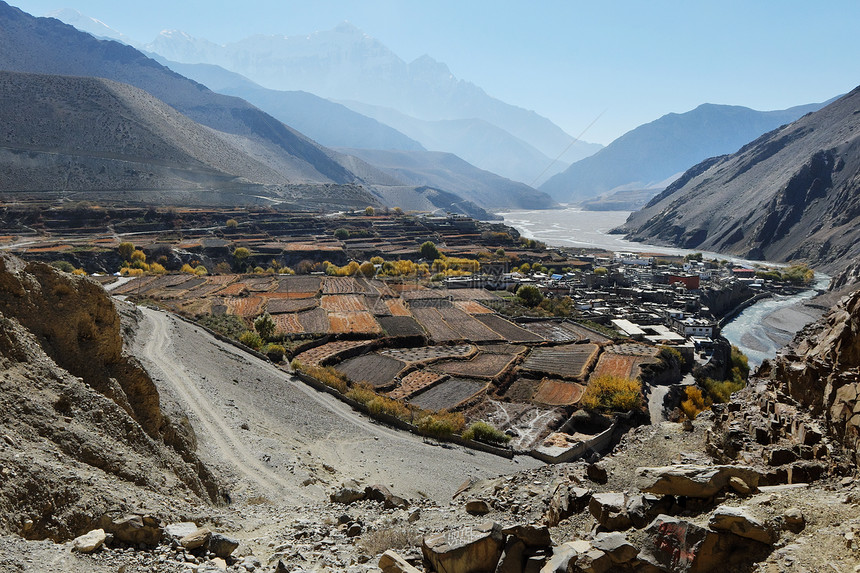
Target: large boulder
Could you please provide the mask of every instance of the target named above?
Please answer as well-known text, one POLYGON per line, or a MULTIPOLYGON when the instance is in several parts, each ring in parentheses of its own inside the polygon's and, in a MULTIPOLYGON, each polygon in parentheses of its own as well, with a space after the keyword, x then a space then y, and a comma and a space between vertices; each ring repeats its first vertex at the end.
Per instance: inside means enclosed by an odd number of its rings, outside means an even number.
POLYGON ((584 554, 592 548, 591 544, 587 541, 581 540, 576 540, 563 543, 557 546, 553 547, 553 553, 544 566, 540 569, 540 573, 567 573, 573 570, 580 554, 584 554))
POLYGON ((540 526, 536 525, 521 524, 517 524, 503 529, 502 534, 512 536, 522 541, 526 546, 540 548, 552 546, 552 541, 548 527, 544 525, 540 526))
POLYGON ((163 529, 158 519, 148 515, 129 515, 116 519, 106 513, 101 519, 99 524, 105 531, 114 535, 114 539, 121 542, 134 545, 144 544, 150 546, 158 545, 163 535, 163 529))
POLYGON ((760 475, 757 471, 750 467, 729 465, 709 466, 686 464, 662 467, 643 467, 637 468, 637 473, 643 480, 643 485, 639 488, 644 492, 662 495, 671 495, 698 498, 710 498, 729 486, 729 478, 736 477, 742 480, 753 490, 758 487, 760 475))
POLYGON ((593 547, 603 552, 610 558, 613 563, 619 564, 626 563, 636 558, 638 553, 638 549, 628 541, 624 534, 617 532, 613 532, 607 533, 597 533, 591 543, 593 547))
POLYGON ((378 565, 382 572, 383 573, 421 573, 418 569, 410 564, 401 556, 392 550, 389 549, 383 553, 379 560, 378 565))
POLYGON ((353 480, 345 481, 338 490, 330 494, 330 501, 337 503, 348 504, 346 505, 365 499, 365 489, 361 487, 358 483, 353 480))
POLYGON ((240 543, 238 540, 216 532, 212 532, 208 541, 207 548, 218 557, 226 559, 237 549, 240 543))
POLYGON ((715 509, 709 520, 709 527, 716 530, 729 531, 739 536, 771 545, 775 542, 778 536, 774 528, 764 524, 752 516, 747 508, 737 507, 721 506, 715 509))
POLYGON ((568 484, 561 484, 555 490, 550 500, 546 516, 547 525, 552 526, 556 526, 563 520, 571 516, 584 510, 588 505, 592 495, 592 491, 586 488, 572 487, 568 484))
POLYGON ((632 522, 627 512, 628 496, 624 493, 601 493, 593 495, 589 504, 589 510, 600 526, 606 530, 613 531, 624 530, 632 527, 632 522))
POLYGON ((422 552, 425 558, 438 573, 482 573, 495 571, 504 547, 504 538, 501 525, 491 522, 486 522, 478 527, 467 527, 449 530, 441 533, 425 536, 422 543, 422 552))
POLYGON ((73 550, 82 553, 91 553, 97 550, 102 546, 106 539, 106 532, 102 529, 96 529, 78 537, 73 540, 73 550))
POLYGON ((716 532, 688 521, 660 514, 645 530, 645 537, 641 543, 638 559, 661 570, 676 573, 703 573, 711 571, 724 571, 743 563, 749 563, 765 557, 771 549, 760 543, 740 537, 730 532, 716 532))

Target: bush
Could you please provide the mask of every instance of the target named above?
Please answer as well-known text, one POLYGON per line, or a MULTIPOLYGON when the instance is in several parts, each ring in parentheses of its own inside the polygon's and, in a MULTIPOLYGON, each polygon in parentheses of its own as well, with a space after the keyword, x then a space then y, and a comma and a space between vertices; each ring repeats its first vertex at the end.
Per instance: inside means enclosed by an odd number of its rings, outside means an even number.
POLYGON ((589 381, 581 402, 584 407, 589 410, 620 411, 629 411, 640 407, 642 402, 641 387, 641 382, 638 380, 609 375, 603 375, 590 380, 589 381))
POLYGON ((351 387, 345 396, 361 404, 366 405, 377 396, 371 385, 365 382, 360 382, 351 387))
POLYGON ((253 331, 247 330, 241 333, 238 338, 239 342, 252 349, 257 350, 261 348, 263 342, 259 334, 253 331))
POLYGON ((284 346, 279 344, 267 344, 264 348, 263 352, 267 355, 268 358, 274 362, 281 362, 283 359, 286 352, 284 346))
POLYGON ((472 424, 462 435, 463 439, 475 440, 493 444, 504 444, 510 441, 510 437, 486 422, 478 421, 472 424))
POLYGON ((517 297, 522 304, 530 308, 535 308, 542 302, 544 297, 538 288, 532 285, 524 285, 519 287, 516 293, 517 297))
POLYGON ((334 237, 340 240, 345 240, 349 238, 350 237, 350 233, 348 229, 343 228, 339 228, 334 231, 334 237))
POLYGON ((264 313, 254 320, 254 326, 255 329, 262 339, 267 341, 273 339, 277 326, 269 313, 264 313))
POLYGON ((366 404, 371 415, 378 416, 383 414, 395 417, 405 421, 409 421, 411 413, 408 407, 401 402, 387 397, 377 395, 366 404))
POLYGON ((426 241, 421 245, 419 249, 419 253, 420 257, 427 260, 434 261, 441 258, 441 254, 435 244, 431 241, 426 241))
POLYGON ((51 262, 50 265, 55 268, 61 271, 65 272, 70 273, 74 272, 75 268, 72 264, 67 261, 63 260, 56 260, 58 261, 51 262))
POLYGON ((725 403, 730 400, 731 394, 743 388, 746 383, 742 380, 731 380, 719 381, 708 378, 702 382, 708 398, 714 403, 725 403))
POLYGON ((291 367, 295 370, 307 375, 332 388, 338 391, 342 394, 346 394, 348 389, 347 381, 343 375, 331 367, 326 367, 305 365, 295 359, 291 363, 291 367))
POLYGON ((680 407, 684 414, 691 420, 695 419, 698 414, 709 407, 704 398, 701 389, 695 386, 687 386, 685 390, 687 399, 681 402, 680 407))
POLYGON ((419 433, 432 438, 440 439, 448 437, 453 434, 461 432, 466 423, 461 413, 449 413, 444 411, 440 411, 435 414, 429 414, 420 418, 416 423, 419 433))

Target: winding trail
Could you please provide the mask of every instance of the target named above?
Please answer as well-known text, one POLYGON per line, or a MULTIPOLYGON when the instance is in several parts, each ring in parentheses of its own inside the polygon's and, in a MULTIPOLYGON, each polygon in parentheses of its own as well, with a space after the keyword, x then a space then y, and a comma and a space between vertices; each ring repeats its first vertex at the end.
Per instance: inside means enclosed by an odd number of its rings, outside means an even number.
POLYGON ((425 496, 446 504, 466 477, 487 478, 542 465, 531 457, 519 456, 512 460, 455 446, 427 443, 419 437, 385 426, 357 412, 330 395, 310 388, 291 374, 219 340, 194 325, 160 311, 139 307, 143 316, 132 349, 157 383, 165 408, 179 415, 186 413, 199 440, 198 451, 205 463, 225 478, 233 498, 263 496, 274 501, 297 503, 324 499, 341 481, 352 478, 364 483, 384 483, 404 497, 425 496))

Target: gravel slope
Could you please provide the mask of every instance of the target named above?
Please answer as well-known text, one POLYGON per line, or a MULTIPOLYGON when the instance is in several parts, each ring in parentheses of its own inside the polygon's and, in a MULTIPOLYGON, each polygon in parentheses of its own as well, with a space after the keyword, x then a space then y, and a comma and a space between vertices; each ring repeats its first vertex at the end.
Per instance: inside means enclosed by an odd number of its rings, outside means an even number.
POLYGON ((261 496, 278 503, 303 503, 327 499, 327 493, 344 480, 352 478, 365 483, 384 483, 399 495, 414 499, 426 497, 444 504, 468 477, 487 478, 541 465, 531 458, 521 457, 511 460, 455 446, 432 444, 410 434, 388 428, 356 412, 329 395, 312 390, 290 374, 213 338, 201 329, 160 311, 142 309, 143 317, 132 349, 156 381, 167 411, 185 411, 199 439, 198 450, 203 460, 225 478, 233 501, 261 496))

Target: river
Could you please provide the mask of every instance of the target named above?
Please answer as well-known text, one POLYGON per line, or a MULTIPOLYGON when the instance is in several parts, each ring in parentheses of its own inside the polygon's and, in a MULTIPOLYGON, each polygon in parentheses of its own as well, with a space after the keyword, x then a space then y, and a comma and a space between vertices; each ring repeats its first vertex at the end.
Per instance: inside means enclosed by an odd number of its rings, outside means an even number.
MULTIPOLYGON (((515 228, 525 237, 539 240, 551 246, 589 248, 616 251, 642 252, 680 255, 699 252, 676 248, 651 245, 624 240, 622 235, 612 235, 607 232, 624 223, 629 215, 630 211, 584 211, 576 207, 554 210, 522 210, 501 213, 506 223, 515 228)), ((830 277, 817 273, 814 288, 792 296, 778 296, 760 301, 752 305, 723 327, 722 334, 747 355, 751 366, 757 366, 766 358, 773 357, 778 349, 791 340, 795 333, 807 323, 818 318, 822 311, 803 305, 821 289, 826 288, 830 277)), ((731 256, 714 253, 704 252, 705 257, 725 259, 744 264, 756 264, 762 261, 750 261, 731 256)))

